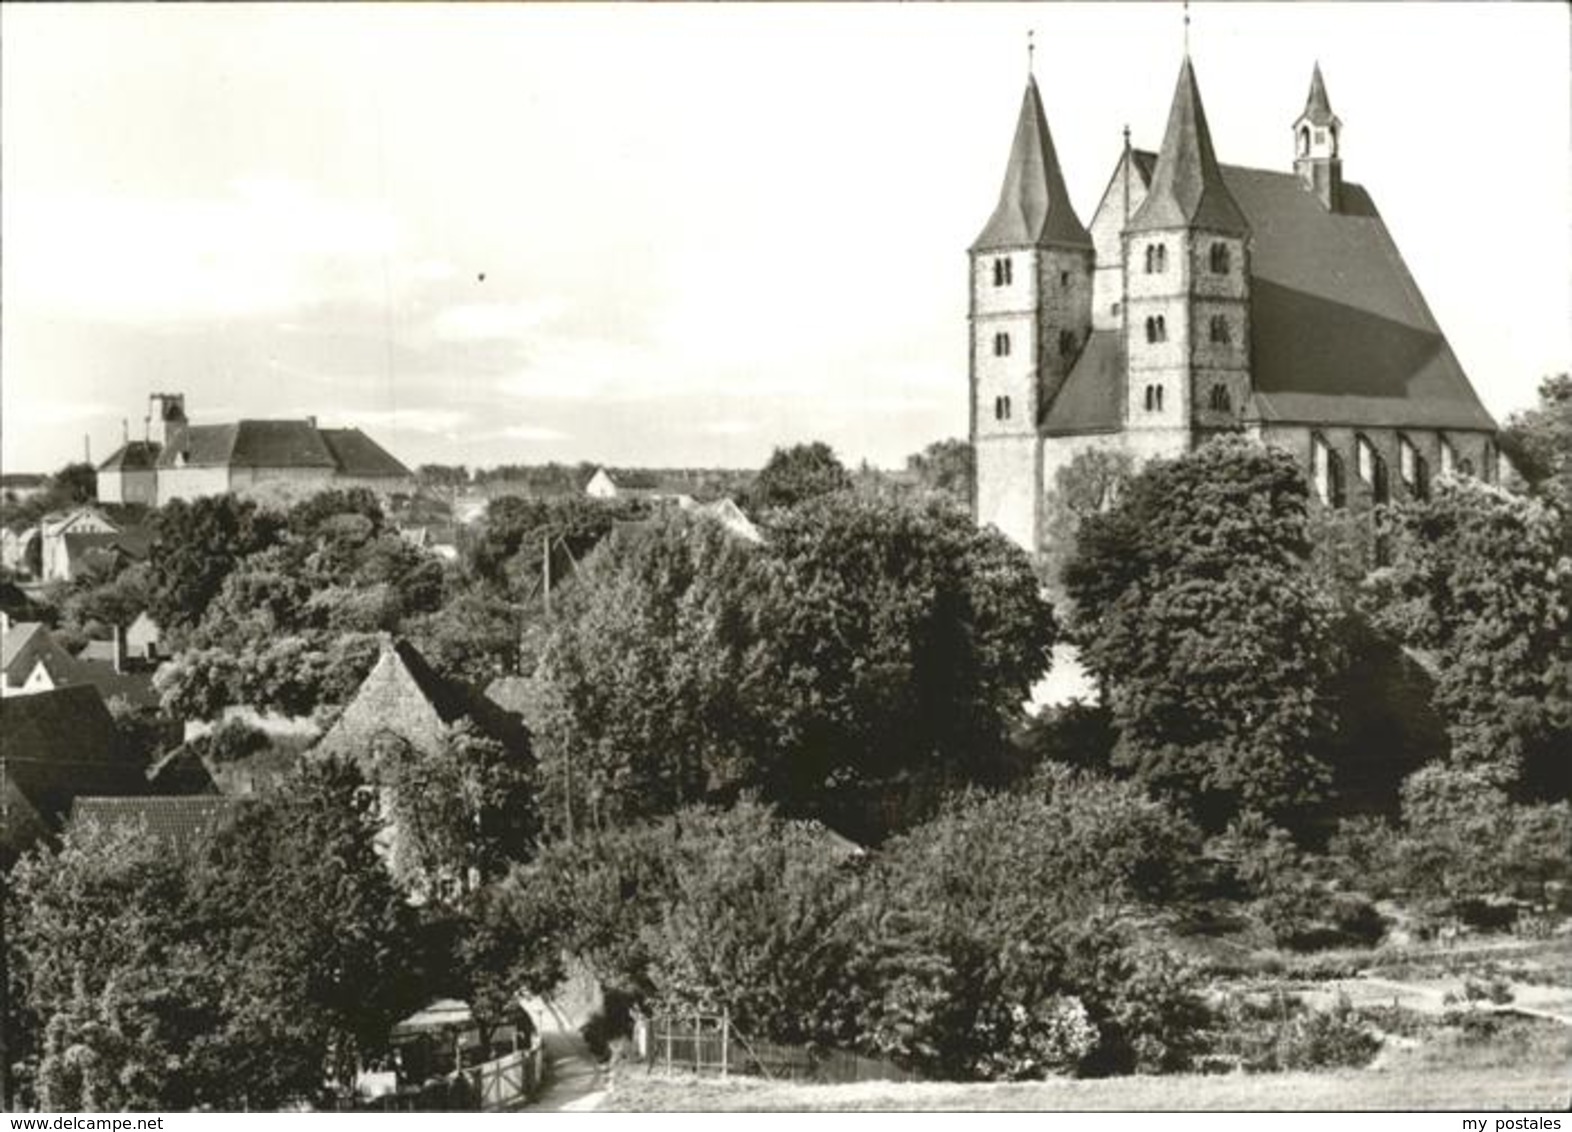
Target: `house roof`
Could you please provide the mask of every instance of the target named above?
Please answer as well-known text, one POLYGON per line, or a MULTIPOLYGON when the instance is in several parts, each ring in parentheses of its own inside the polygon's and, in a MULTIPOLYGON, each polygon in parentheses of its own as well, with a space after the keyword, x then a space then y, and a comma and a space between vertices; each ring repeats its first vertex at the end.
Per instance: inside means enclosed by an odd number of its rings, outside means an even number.
POLYGON ((0 475, 0 488, 19 489, 41 488, 47 485, 49 478, 46 474, 30 473, 5 473, 0 475))
POLYGON ((71 683, 91 685, 97 689, 105 702, 118 697, 124 700, 132 707, 146 709, 160 706, 160 696, 153 685, 153 672, 118 672, 113 663, 83 654, 77 657, 73 670, 68 675, 71 683))
POLYGON ((75 799, 69 816, 72 823, 95 822, 105 827, 123 824, 137 824, 166 848, 178 854, 188 854, 234 815, 249 800, 241 797, 208 794, 187 796, 149 796, 141 797, 85 796, 75 799))
POLYGON ((411 477, 411 471, 358 428, 320 429, 320 435, 336 463, 340 475, 361 477, 411 477))
MULTIPOLYGON (((115 726, 96 689, 85 685, 75 685, 44 692, 0 698, 0 732, 5 738, 4 775, 49 828, 58 828, 76 798, 83 795, 138 795, 146 791, 145 770, 139 759, 118 742, 115 726)), ((0 828, 0 845, 14 853, 27 847, 11 843, 9 829, 0 828)))
POLYGON ((1065 245, 1090 248, 1093 241, 1071 205, 1035 79, 1030 76, 1023 97, 1004 179, 996 208, 971 250, 975 252, 1023 246, 1065 245))
POLYGON ((1130 221, 1131 232, 1185 227, 1194 227, 1232 234, 1246 234, 1250 227, 1224 180, 1216 158, 1194 72, 1188 54, 1182 62, 1164 138, 1151 179, 1148 195, 1130 221))
MULTIPOLYGON (((12 666, 22 657, 24 652, 37 634, 41 632, 47 633, 46 627, 40 622, 15 621, 5 632, 0 633, 0 670, 11 676, 12 666)), ((27 673, 17 673, 17 679, 24 678, 27 673)))
MULTIPOLYGON (((1407 268, 1370 195, 1360 185, 1344 182, 1337 211, 1327 210, 1293 173, 1220 165, 1220 173, 1250 226, 1252 417, 1267 421, 1491 431, 1497 426, 1480 401, 1407 268)), ((1123 360, 1118 331, 1094 331, 1060 390, 1043 414, 1042 429, 1051 435, 1117 429, 1120 423, 1119 391, 1123 360)), ((1141 173, 1149 152, 1133 151, 1134 167, 1141 173)))
POLYGON ((145 441, 129 441, 114 452, 98 466, 98 471, 149 471, 155 468, 161 447, 157 442, 145 441))
POLYGON ((413 473, 357 428, 320 429, 308 420, 243 420, 229 424, 189 426, 158 455, 157 466, 162 469, 183 466, 213 466, 270 468, 330 468, 342 474, 365 477, 392 476, 407 477, 413 473))

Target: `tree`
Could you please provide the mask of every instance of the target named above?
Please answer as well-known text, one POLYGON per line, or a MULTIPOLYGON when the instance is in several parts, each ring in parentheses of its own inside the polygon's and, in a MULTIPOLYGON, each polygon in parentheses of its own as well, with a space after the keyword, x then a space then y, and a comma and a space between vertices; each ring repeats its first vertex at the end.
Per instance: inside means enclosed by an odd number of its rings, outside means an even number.
POLYGON ((1307 487, 1291 455, 1231 438, 1214 442, 1175 460, 1154 462, 1128 482, 1111 509, 1082 519, 1075 556, 1064 570, 1084 663, 1105 685, 1119 737, 1113 759, 1163 794, 1180 799, 1211 828, 1218 828, 1243 808, 1286 816, 1322 795, 1328 773, 1320 755, 1332 722, 1322 691, 1331 671, 1328 610, 1313 586, 1306 529, 1307 487))
POLYGON ((424 753, 405 744, 382 753, 379 777, 392 796, 393 866, 407 886, 424 894, 431 903, 462 903, 481 887, 501 878, 510 864, 526 862, 533 855, 540 830, 535 795, 535 762, 529 749, 511 751, 464 720, 447 727, 438 751, 424 753))
POLYGON ((970 508, 973 487, 974 467, 974 453, 970 442, 957 439, 947 439, 930 443, 923 451, 907 458, 907 469, 915 473, 924 487, 928 490, 946 495, 960 506, 970 508))
POLYGON ((1384 525, 1391 538, 1391 565, 1369 579, 1367 601, 1374 624, 1411 648, 1425 651, 1433 658, 1436 674, 1434 700, 1447 726, 1454 764, 1487 772, 1495 782, 1528 795, 1572 798, 1572 767, 1565 755, 1572 746, 1572 561, 1558 549, 1558 516, 1541 501, 1518 497, 1471 479, 1440 484, 1432 499, 1390 510, 1384 525))
POLYGON ((617 522, 644 516, 648 506, 637 500, 600 500, 577 494, 547 498, 503 496, 490 500, 482 530, 471 551, 470 564, 477 578, 519 601, 540 595, 543 559, 549 543, 556 584, 575 563, 583 560, 612 530, 617 522))
POLYGON ((1501 435, 1502 447, 1527 483, 1531 492, 1554 508, 1560 517, 1560 544, 1564 553, 1572 553, 1572 375, 1563 373, 1543 379, 1538 391, 1538 404, 1532 409, 1512 415, 1501 435))
POLYGON ((96 500, 96 470, 90 462, 74 462, 64 466, 54 473, 51 484, 52 490, 68 504, 78 505, 96 500))
POLYGON ((1193 992, 1194 972, 1158 949, 1136 944, 1128 920, 1148 896, 1167 887, 1152 882, 1194 852, 1194 832, 1129 785, 1056 772, 1022 793, 992 796, 974 792, 952 800, 934 819, 891 841, 880 853, 853 937, 861 942, 850 964, 860 988, 857 1029, 866 1045, 942 1076, 966 1078, 1037 1078, 1054 1071, 1162 1071, 1185 1067, 1204 1040, 1206 1011, 1193 992))
POLYGON ((760 626, 770 583, 755 546, 737 540, 719 525, 676 514, 657 521, 651 529, 610 540, 585 566, 565 613, 553 627, 539 670, 546 690, 542 778, 558 829, 568 826, 568 807, 597 824, 660 814, 716 796, 728 796, 759 779, 758 767, 776 736, 764 726, 764 654, 770 643, 760 626))
POLYGON ((8 957, 23 1041, 7 1050, 30 1071, 35 1103, 46 1111, 168 1111, 215 1103, 216 1068, 207 1057, 201 1036, 216 1028, 217 987, 221 976, 190 932, 183 866, 137 827, 69 826, 57 851, 44 846, 17 863, 8 880, 8 957))
POLYGON ((817 441, 775 450, 754 481, 749 494, 752 505, 758 509, 789 508, 814 497, 849 490, 852 484, 850 475, 827 444, 817 441))
POLYGON ((1133 462, 1129 454, 1123 451, 1092 448, 1078 452, 1069 463, 1055 470, 1055 491, 1044 495, 1041 503, 1043 535, 1042 539, 1041 574, 1052 592, 1062 592, 1064 568, 1075 556, 1077 533, 1082 521, 1089 516, 1101 513, 1113 504, 1122 486, 1133 474, 1133 462))
POLYGON ((149 559, 148 611, 166 632, 184 630, 198 624, 225 580, 241 560, 282 541, 285 519, 276 513, 262 510, 255 503, 226 494, 188 501, 176 499, 161 507, 154 521, 155 536, 149 559))
POLYGON ((911 818, 947 786, 1008 779, 1015 762, 1007 739, 1033 684, 1048 670, 1058 627, 1051 607, 1042 597, 1027 555, 993 530, 977 530, 965 514, 936 500, 904 505, 842 494, 821 497, 784 513, 766 546, 773 577, 768 618, 769 675, 763 686, 774 700, 781 754, 767 770, 765 794, 789 812, 822 817, 838 827, 875 839, 888 830, 892 805, 904 794, 895 825, 911 818))
POLYGON ((604 985, 664 1009, 728 1009, 739 1026, 757 1037, 784 1042, 852 1042, 840 1023, 849 1015, 850 908, 857 892, 841 844, 821 827, 784 821, 764 807, 746 802, 725 810, 687 808, 662 818, 548 846, 533 865, 516 873, 503 893, 515 917, 556 927, 561 947, 585 959, 604 985))
POLYGON ((275 1108, 294 1100, 317 1097, 325 1079, 348 1084, 361 1057, 384 1049, 392 1025, 421 1003, 414 915, 379 858, 375 843, 380 825, 364 782, 350 764, 328 760, 305 762, 284 789, 249 804, 219 836, 193 880, 195 914, 226 971, 221 1000, 223 1022, 214 1039, 222 1044, 227 1074, 251 1106, 275 1108))
POLYGON ((449 490, 460 489, 468 485, 470 477, 468 468, 462 465, 424 464, 417 468, 417 481, 422 487, 449 490))

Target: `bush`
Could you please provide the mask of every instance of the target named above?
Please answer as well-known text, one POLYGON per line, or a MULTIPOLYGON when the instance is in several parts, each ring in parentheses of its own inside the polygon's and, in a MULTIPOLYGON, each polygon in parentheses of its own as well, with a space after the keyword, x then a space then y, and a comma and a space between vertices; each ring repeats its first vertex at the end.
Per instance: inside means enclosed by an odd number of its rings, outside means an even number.
POLYGON ((267 733, 238 718, 228 718, 219 723, 205 738, 206 752, 215 763, 222 764, 241 760, 266 748, 270 741, 267 733))
POLYGON ((1353 1009, 1347 997, 1342 995, 1330 1009, 1319 1011, 1308 1009, 1298 997, 1280 994, 1269 1002, 1254 1001, 1235 995, 1226 1002, 1221 1014, 1223 1023, 1218 1045, 1248 1072, 1272 1072, 1367 1066, 1379 1050, 1382 1042, 1364 1017, 1353 1009))

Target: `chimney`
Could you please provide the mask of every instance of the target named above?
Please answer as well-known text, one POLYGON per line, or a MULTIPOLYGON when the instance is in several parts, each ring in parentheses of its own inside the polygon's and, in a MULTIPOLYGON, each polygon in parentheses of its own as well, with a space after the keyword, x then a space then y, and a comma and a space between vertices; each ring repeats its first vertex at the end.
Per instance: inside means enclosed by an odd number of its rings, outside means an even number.
POLYGON ((311 428, 316 429, 318 424, 316 415, 308 415, 306 418, 306 422, 311 428))

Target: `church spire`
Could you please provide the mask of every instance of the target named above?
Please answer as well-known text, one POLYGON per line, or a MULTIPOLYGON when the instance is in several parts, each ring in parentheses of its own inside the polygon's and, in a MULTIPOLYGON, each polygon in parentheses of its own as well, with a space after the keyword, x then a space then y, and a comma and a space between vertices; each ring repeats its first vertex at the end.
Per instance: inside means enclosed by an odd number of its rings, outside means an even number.
POLYGON ((1324 80, 1318 62, 1314 66, 1310 88, 1304 110, 1294 123, 1295 153, 1295 169, 1303 184, 1318 197, 1324 207, 1335 212, 1340 208, 1342 169, 1340 148, 1342 124, 1330 107, 1324 80))
POLYGON ((1314 66, 1310 89, 1305 107, 1301 117, 1312 125, 1327 126, 1337 121, 1330 107, 1323 77, 1317 60, 1314 66))
POLYGON ((1192 227, 1233 234, 1245 234, 1250 230, 1244 215, 1224 182, 1215 155, 1189 54, 1183 59, 1162 146, 1157 159, 1148 195, 1131 222, 1131 231, 1192 227))
POLYGON ((972 247, 974 252, 1014 247, 1038 247, 1052 245, 1092 248, 1092 239, 1075 212, 1068 195, 1034 76, 1029 76, 1019 115, 1006 173, 994 213, 972 247))

